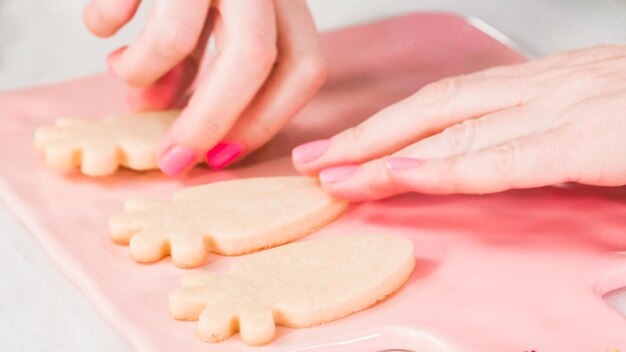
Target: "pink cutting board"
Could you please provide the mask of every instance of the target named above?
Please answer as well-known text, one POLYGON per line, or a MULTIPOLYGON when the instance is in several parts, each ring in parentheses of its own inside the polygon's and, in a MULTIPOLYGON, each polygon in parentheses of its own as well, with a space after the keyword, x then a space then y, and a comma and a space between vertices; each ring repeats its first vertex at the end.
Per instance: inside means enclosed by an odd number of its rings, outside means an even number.
MULTIPOLYGON (((101 314, 137 351, 369 351, 397 348, 418 351, 608 351, 611 347, 626 350, 626 319, 607 305, 601 295, 626 285, 626 256, 617 252, 626 250, 626 188, 556 187, 510 192, 487 196, 440 196, 406 195, 378 202, 353 205, 347 214, 311 237, 333 236, 352 233, 384 233, 404 235, 414 242, 418 268, 408 283, 390 299, 368 310, 331 323, 308 329, 279 328, 275 343, 258 349, 245 346, 237 336, 214 346, 195 339, 195 322, 177 322, 168 317, 168 292, 178 286, 180 276, 190 271, 175 268, 166 260, 153 265, 138 265, 131 260, 126 247, 113 244, 107 236, 107 219, 121 210, 124 198, 138 194, 164 198, 181 187, 238 177, 294 174, 288 158, 290 149, 299 142, 329 136, 441 77, 474 71, 490 66, 524 61, 522 56, 472 26, 465 19, 446 14, 429 13, 406 16, 324 35, 324 46, 331 78, 321 93, 273 143, 239 166, 217 173, 202 167, 181 179, 168 179, 156 172, 144 174, 125 171, 106 179, 91 179, 75 174, 63 176, 44 167, 31 148, 33 129, 62 115, 97 117, 124 109, 124 87, 105 75, 44 87, 0 94, 0 112, 4 118, 0 131, 0 189, 3 200, 27 227, 57 265, 93 303, 101 314)), ((225 272, 237 258, 213 256, 201 270, 225 272)))

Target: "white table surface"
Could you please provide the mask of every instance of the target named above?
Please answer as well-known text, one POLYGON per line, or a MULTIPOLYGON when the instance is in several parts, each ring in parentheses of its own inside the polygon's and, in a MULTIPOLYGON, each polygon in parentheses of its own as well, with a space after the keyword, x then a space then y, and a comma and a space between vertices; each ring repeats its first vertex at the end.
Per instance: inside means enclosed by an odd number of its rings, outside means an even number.
MULTIPOLYGON (((90 303, 56 268, 44 254, 39 246, 9 212, 0 203, 0 351, 129 351, 128 346, 97 313, 90 303)), ((605 43, 626 42, 626 0, 439 0, 311 0, 310 4, 320 29, 329 29, 408 12, 412 10, 441 9, 478 17, 506 34, 532 54, 540 56, 567 49, 605 43)), ((63 79, 104 71, 104 58, 107 52, 129 41, 141 26, 141 20, 121 32, 116 38, 105 41, 90 36, 80 23, 83 0, 44 1, 0 0, 0 90, 43 84, 63 79)), ((608 302, 626 315, 626 292, 608 298, 608 302)), ((139 16, 145 18, 145 7, 139 16)))

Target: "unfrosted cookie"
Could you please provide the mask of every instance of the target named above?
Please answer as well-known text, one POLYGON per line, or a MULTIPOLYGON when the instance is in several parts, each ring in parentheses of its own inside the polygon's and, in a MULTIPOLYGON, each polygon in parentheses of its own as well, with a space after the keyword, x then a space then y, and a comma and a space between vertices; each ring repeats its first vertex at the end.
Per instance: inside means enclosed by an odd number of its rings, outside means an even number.
POLYGON ((57 169, 70 170, 78 166, 84 174, 92 176, 103 176, 113 174, 120 165, 136 170, 144 170, 157 169, 157 149, 160 141, 175 119, 179 112, 174 110, 169 111, 126 114, 113 116, 100 120, 92 120, 72 118, 59 119, 54 126, 39 127, 35 132, 35 148, 42 153, 46 164, 57 169))
POLYGON ((338 216, 347 206, 346 202, 331 198, 320 188, 316 179, 307 177, 272 177, 242 179, 213 183, 181 190, 175 193, 169 203, 145 199, 128 200, 125 205, 125 213, 112 217, 109 223, 110 236, 117 243, 129 243, 132 258, 139 262, 154 262, 170 254, 174 265, 181 267, 192 267, 204 264, 208 252, 226 255, 238 255, 286 243, 304 236, 318 229, 338 216))
POLYGON ((415 266, 412 243, 403 237, 378 235, 332 237, 289 244, 241 258, 226 277, 204 273, 185 276, 182 280, 182 288, 172 292, 169 299, 170 313, 177 320, 199 320, 198 335, 203 341, 218 342, 239 331, 243 342, 252 345, 261 345, 270 342, 274 337, 276 325, 298 328, 307 327, 338 319, 369 307, 394 292, 407 281, 415 266))

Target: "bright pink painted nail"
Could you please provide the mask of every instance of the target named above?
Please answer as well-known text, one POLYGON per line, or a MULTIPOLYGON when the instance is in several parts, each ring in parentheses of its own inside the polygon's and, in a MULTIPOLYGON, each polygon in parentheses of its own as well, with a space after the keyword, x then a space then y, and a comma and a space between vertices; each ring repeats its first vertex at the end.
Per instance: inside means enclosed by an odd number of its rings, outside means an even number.
POLYGON ((298 146, 292 150, 292 154, 293 160, 298 162, 305 163, 315 160, 319 157, 329 148, 330 142, 327 138, 323 140, 318 140, 306 143, 298 146))
POLYGON ((193 148, 186 146, 178 145, 170 148, 162 155, 159 161, 159 166, 163 173, 170 176, 178 175, 190 168, 197 160, 197 153, 193 148))
POLYGON ((402 157, 391 157, 386 160, 386 165, 389 169, 394 170, 399 170, 399 171, 412 169, 418 167, 425 162, 422 160, 417 159, 402 157))
POLYGON ((319 177, 322 183, 334 183, 346 180, 353 176, 360 167, 356 165, 351 165, 349 166, 343 166, 330 168, 322 170, 319 174, 319 177))
POLYGON ((219 143, 206 154, 206 161, 208 165, 212 168, 216 170, 222 169, 232 163, 236 158, 242 154, 243 148, 240 144, 236 143, 229 142, 227 143, 219 143))

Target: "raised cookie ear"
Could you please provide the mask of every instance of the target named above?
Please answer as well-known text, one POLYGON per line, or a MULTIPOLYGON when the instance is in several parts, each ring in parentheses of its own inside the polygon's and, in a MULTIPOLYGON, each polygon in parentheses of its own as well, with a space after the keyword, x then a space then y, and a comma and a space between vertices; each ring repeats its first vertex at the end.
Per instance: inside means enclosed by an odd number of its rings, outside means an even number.
POLYGON ((241 340, 250 345, 261 345, 270 342, 275 334, 275 324, 272 309, 264 303, 257 294, 258 290, 234 278, 226 276, 216 276, 203 273, 202 277, 196 276, 191 280, 184 280, 183 286, 192 284, 192 287, 184 287, 173 292, 170 296, 170 313, 175 319, 184 320, 199 320, 198 334, 201 339, 210 342, 218 342, 226 339, 235 333, 240 332, 241 340))

